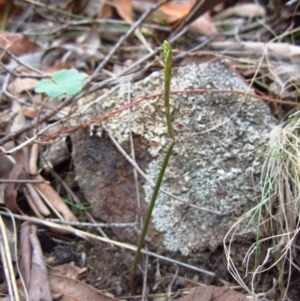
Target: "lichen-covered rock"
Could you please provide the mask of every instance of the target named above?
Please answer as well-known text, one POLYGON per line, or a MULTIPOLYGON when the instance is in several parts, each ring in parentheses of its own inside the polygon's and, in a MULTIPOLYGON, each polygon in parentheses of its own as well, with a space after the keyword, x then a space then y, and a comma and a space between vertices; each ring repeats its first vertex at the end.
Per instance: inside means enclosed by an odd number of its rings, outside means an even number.
MULTIPOLYGON (((191 206, 160 192, 153 213, 153 221, 156 229, 163 234, 163 244, 168 250, 179 251, 186 256, 192 251, 204 248, 215 248, 222 240, 225 233, 240 215, 256 204, 257 198, 256 192, 262 162, 255 159, 254 152, 268 140, 269 133, 276 122, 265 103, 259 100, 232 93, 196 93, 172 93, 170 103, 176 143, 161 187, 192 205, 191 206), (222 216, 200 209, 200 207, 217 212, 232 212, 222 216)), ((148 151, 135 144, 136 152, 149 152, 150 156, 147 162, 146 173, 155 182, 170 142, 167 131, 163 98, 144 101, 131 109, 130 129, 135 136, 139 136, 149 144, 148 151)), ((248 87, 225 63, 190 65, 173 70, 171 90, 212 89, 242 90, 247 91, 248 87)), ((155 72, 145 79, 131 86, 131 98, 162 92, 164 79, 163 72, 155 72)), ((123 111, 120 115, 105 121, 105 126, 109 129, 120 144, 129 144, 128 111, 123 111)), ((94 108, 91 117, 122 107, 128 103, 128 86, 124 85, 119 91, 94 108)), ((82 175, 84 164, 78 168, 78 138, 73 138, 75 148, 73 157, 80 185, 86 193, 87 199, 91 201, 91 189, 86 189, 82 175)), ((145 202, 149 202, 153 189, 146 181, 143 186, 145 202)), ((97 210, 94 206, 103 207, 100 203, 104 202, 99 196, 98 202, 92 201, 94 214, 97 210)), ((98 217, 105 216, 105 212, 100 210, 98 217)), ((97 135, 102 136, 102 131, 98 130, 97 135)))

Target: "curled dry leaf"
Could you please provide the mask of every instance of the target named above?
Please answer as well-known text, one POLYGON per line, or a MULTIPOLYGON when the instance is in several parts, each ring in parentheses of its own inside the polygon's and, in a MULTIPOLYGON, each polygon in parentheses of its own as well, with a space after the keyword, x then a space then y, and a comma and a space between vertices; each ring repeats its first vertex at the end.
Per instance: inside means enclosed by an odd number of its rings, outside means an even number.
MULTIPOLYGON (((11 122, 11 125, 9 130, 12 132, 17 131, 24 127, 26 122, 21 105, 17 102, 19 101, 14 101, 12 105, 11 110, 13 112, 14 116, 11 122)), ((21 139, 24 137, 20 137, 21 139)))
POLYGON ((28 191, 24 186, 23 188, 23 192, 28 204, 33 212, 33 214, 37 217, 41 219, 43 219, 43 217, 41 213, 39 211, 32 199, 31 196, 28 191))
POLYGON ((182 19, 182 22, 179 23, 175 30, 172 34, 174 35, 184 28, 184 27, 188 25, 206 12, 210 11, 219 4, 225 0, 211 0, 209 1, 195 1, 193 6, 186 18, 182 19))
POLYGON ((31 260, 31 256, 32 250, 31 244, 29 238, 31 231, 30 224, 31 223, 26 221, 21 224, 20 237, 20 250, 19 255, 20 253, 20 266, 21 274, 23 277, 25 284, 26 288, 29 289, 30 281, 31 260))
POLYGON ((45 183, 45 181, 42 176, 38 175, 34 176, 34 179, 37 180, 44 182, 44 183, 35 184, 35 185, 39 192, 45 200, 51 204, 64 218, 65 220, 70 221, 77 221, 76 217, 74 215, 68 207, 57 193, 49 184, 45 183))
POLYGON ((215 25, 213 24, 212 19, 209 12, 207 12, 201 16, 194 21, 190 26, 190 31, 194 33, 204 35, 210 37, 215 35, 219 33, 215 25))
POLYGON ((38 116, 38 112, 35 108, 31 107, 23 107, 23 112, 24 116, 30 119, 34 119, 38 116))
POLYGON ((106 19, 112 18, 113 14, 113 11, 112 6, 107 3, 107 1, 103 1, 102 3, 101 1, 101 7, 99 9, 97 14, 98 18, 108 18, 106 19))
POLYGON ((15 95, 18 95, 26 91, 32 91, 35 87, 35 86, 38 81, 37 79, 29 78, 17 78, 9 84, 8 89, 9 92, 15 95))
POLYGON ((41 218, 44 216, 50 216, 50 211, 42 200, 38 193, 32 184, 26 184, 26 190, 24 189, 25 194, 31 208, 35 211, 37 210, 37 216, 41 218))
POLYGON ((156 12, 155 14, 158 20, 160 20, 164 23, 170 24, 178 22, 187 16, 191 10, 194 5, 193 3, 177 4, 171 3, 167 3, 159 8, 158 11, 158 15, 156 12))
POLYGON ((39 50, 41 48, 29 40, 21 34, 4 31, 0 31, 0 46, 1 46, 16 55, 20 55, 39 50))
POLYGON ((132 23, 132 1, 130 0, 113 0, 116 9, 120 17, 122 17, 123 20, 129 23, 132 23))
MULTIPOLYGON (((76 221, 76 218, 67 206, 56 192, 50 185, 46 183, 42 176, 38 175, 36 163, 38 158, 38 149, 39 151, 38 145, 33 145, 31 148, 29 167, 29 173, 33 175, 33 178, 37 179, 45 183, 37 184, 35 186, 39 193, 48 205, 52 206, 54 210, 57 210, 66 220, 71 221, 76 221)), ((41 201, 39 197, 30 190, 29 190, 34 204, 41 214, 45 216, 49 215, 49 211, 47 207, 41 201)))
POLYGON ((86 284, 80 281, 71 278, 49 273, 49 279, 52 292, 58 293, 62 295, 59 301, 89 301, 93 300, 102 301, 115 301, 119 300, 115 298, 98 291, 86 284))
MULTIPOLYGON (((14 183, 8 183, 5 189, 5 204, 8 209, 15 213, 22 213, 22 212, 18 205, 16 200, 17 194, 16 184, 14 183)), ((13 167, 9 174, 9 179, 11 180, 15 180, 19 178, 23 169, 24 163, 24 153, 22 149, 16 152, 16 162, 13 167)))
POLYGON ((42 300, 47 301, 52 301, 52 296, 48 278, 48 273, 45 262, 44 263, 43 253, 41 248, 40 243, 36 235, 36 226, 31 225, 31 233, 29 237, 33 251, 32 253, 31 272, 30 276, 29 297, 30 301, 38 301, 42 300))

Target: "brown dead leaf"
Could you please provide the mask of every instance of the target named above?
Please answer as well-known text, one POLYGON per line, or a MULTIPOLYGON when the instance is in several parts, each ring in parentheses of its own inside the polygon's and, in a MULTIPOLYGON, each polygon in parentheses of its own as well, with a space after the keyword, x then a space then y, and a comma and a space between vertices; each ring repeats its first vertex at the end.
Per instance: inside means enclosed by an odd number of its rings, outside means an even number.
MULTIPOLYGON (((11 110, 13 114, 13 118, 11 121, 11 125, 9 130, 12 132, 16 131, 24 127, 26 122, 25 118, 23 114, 22 106, 20 104, 17 100, 14 100, 11 107, 11 110)), ((21 140, 23 137, 24 136, 21 136, 21 140)))
MULTIPOLYGON (((8 183, 5 189, 5 204, 7 208, 13 212, 18 214, 22 213, 17 203, 16 198, 17 197, 16 184, 14 183, 8 183)), ((11 170, 9 175, 9 179, 14 180, 18 179, 23 169, 25 157, 24 159, 24 151, 21 149, 16 152, 16 162, 11 170)))
POLYGON ((38 112, 37 109, 36 109, 32 107, 23 107, 23 112, 24 116, 30 119, 34 119, 38 116, 38 112))
POLYGON ((86 284, 78 280, 51 273, 49 273, 49 279, 52 292, 58 293, 63 296, 58 300, 63 301, 89 301, 93 300, 102 301, 119 301, 115 298, 98 291, 86 284))
POLYGON ((114 0, 115 7, 120 17, 125 21, 129 23, 132 23, 132 8, 133 10, 132 1, 130 0, 114 0))
POLYGON ((242 294, 235 291, 228 287, 203 286, 205 287, 196 287, 191 289, 188 295, 178 300, 179 301, 247 301, 246 297, 242 294))
POLYGON ((47 201, 63 216, 65 220, 70 221, 77 221, 77 219, 68 207, 54 189, 50 185, 46 183, 42 176, 38 175, 37 175, 32 178, 43 182, 45 183, 35 184, 35 186, 40 194, 43 198, 43 199, 47 201))
POLYGON ((214 7, 222 2, 224 2, 224 0, 211 0, 209 1, 195 1, 193 7, 189 12, 189 14, 187 18, 182 19, 182 22, 176 22, 176 24, 172 27, 176 27, 172 34, 173 35, 175 35, 186 26, 190 24, 199 17, 203 14, 208 11, 211 11, 214 7))
POLYGON ((33 251, 32 253, 31 266, 30 283, 28 292, 29 296, 29 300, 34 301, 38 301, 42 300, 47 301, 52 301, 52 296, 48 278, 48 272, 44 261, 43 254, 40 243, 36 235, 37 230, 36 226, 31 225, 31 233, 29 237, 33 251))
POLYGON ((92 0, 67 0, 65 5, 65 9, 69 12, 80 15, 86 16, 92 18, 96 17, 104 1, 92 0))
POLYGON ((113 10, 111 5, 109 5, 106 1, 102 1, 104 2, 101 2, 101 6, 98 11, 97 16, 99 18, 112 18, 113 14, 113 10))
POLYGON ((8 85, 8 91, 14 95, 19 94, 25 91, 29 91, 34 89, 36 84, 38 81, 37 79, 29 78, 16 78, 15 80, 8 85))
POLYGON ((190 28, 191 32, 198 34, 204 35, 208 37, 211 37, 219 33, 215 25, 213 24, 212 19, 209 12, 206 12, 206 13, 199 17, 192 23, 191 22, 190 28))
POLYGON ((35 51, 40 50, 40 47, 26 38, 22 34, 3 31, 0 31, 0 46, 1 46, 16 55, 20 55, 27 54, 27 53, 35 51))
POLYGON ((159 14, 158 18, 165 22, 165 23, 170 24, 177 22, 178 22, 187 16, 191 10, 194 5, 193 3, 177 4, 171 3, 167 3, 159 8, 158 11, 162 14, 159 14))
POLYGON ((25 282, 25 285, 28 290, 30 283, 31 258, 32 249, 31 244, 29 238, 31 231, 30 225, 31 226, 30 222, 27 221, 22 223, 21 227, 20 236, 20 253, 19 251, 20 257, 20 267, 21 273, 25 282))

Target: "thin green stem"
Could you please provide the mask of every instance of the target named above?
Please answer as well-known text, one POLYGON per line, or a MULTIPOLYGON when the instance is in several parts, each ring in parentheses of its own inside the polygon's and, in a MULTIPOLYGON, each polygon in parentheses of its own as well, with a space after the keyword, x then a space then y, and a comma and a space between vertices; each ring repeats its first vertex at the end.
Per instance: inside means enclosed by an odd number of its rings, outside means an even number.
POLYGON ((8 2, 5 7, 5 9, 2 20, 1 26, 1 30, 3 31, 5 30, 7 26, 7 22, 11 6, 10 2, 9 4, 8 2))
POLYGON ((173 142, 174 144, 175 142, 174 134, 173 130, 171 118, 169 102, 170 92, 170 87, 172 68, 172 53, 171 48, 168 42, 164 41, 163 46, 164 51, 165 69, 165 73, 164 94, 164 107, 165 105, 167 123, 169 136, 172 138, 173 142))
POLYGON ((158 194, 162 181, 166 168, 174 146, 175 145, 175 141, 170 112, 169 100, 170 90, 170 85, 172 69, 172 54, 170 45, 164 40, 163 48, 164 52, 165 68, 164 95, 164 103, 169 136, 172 138, 172 142, 168 149, 159 173, 152 196, 144 223, 142 231, 139 240, 138 245, 133 264, 130 281, 131 295, 135 295, 136 291, 135 284, 135 276, 136 270, 141 253, 142 248, 146 234, 153 210, 158 194))

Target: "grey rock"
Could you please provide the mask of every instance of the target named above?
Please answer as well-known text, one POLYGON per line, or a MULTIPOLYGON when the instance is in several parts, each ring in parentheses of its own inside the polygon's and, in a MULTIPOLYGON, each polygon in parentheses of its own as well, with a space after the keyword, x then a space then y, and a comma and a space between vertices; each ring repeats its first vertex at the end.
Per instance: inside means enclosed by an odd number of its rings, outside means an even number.
MULTIPOLYGON (((173 251, 179 251, 184 255, 205 248, 213 249, 222 242, 224 235, 237 218, 256 204, 259 191, 259 178, 261 170, 261 161, 255 154, 263 151, 262 146, 268 141, 270 132, 276 121, 270 112, 268 105, 260 100, 233 93, 192 93, 187 92, 171 94, 171 110, 176 143, 167 168, 162 187, 190 204, 174 199, 160 192, 153 213, 153 222, 157 231, 163 234, 163 243, 166 249, 173 251), (222 216, 214 213, 229 213, 222 216)), ((146 100, 131 109, 130 128, 128 125, 128 112, 124 111, 119 115, 105 121, 105 125, 121 145, 128 144, 130 129, 135 136, 141 137, 148 142, 149 159, 146 170, 148 176, 155 182, 170 142, 167 132, 163 99, 159 98, 146 100)), ((250 91, 247 86, 226 64, 220 62, 213 64, 190 65, 174 69, 171 84, 171 90, 219 89, 250 91)), ((131 98, 163 92, 164 72, 155 72, 148 77, 132 85, 131 90, 131 98)), ((128 86, 124 85, 121 89, 103 102, 95 106, 90 112, 90 119, 128 104, 128 86)), ((87 193, 87 199, 91 199, 91 189, 85 188, 87 175, 83 165, 76 168, 79 183, 87 193), (82 171, 86 175, 81 177, 82 171)), ((144 200, 149 203, 154 188, 146 181, 143 186, 144 200)), ((74 152, 74 162, 78 167, 78 147, 74 152)), ((104 134, 100 128, 95 132, 102 140, 104 134)), ((91 202, 99 207, 101 200, 91 202)), ((78 144, 78 139, 75 134, 73 141, 78 144)), ((100 216, 106 215, 101 208, 100 216)), ((136 151, 139 152, 139 145, 135 145, 136 151)))

